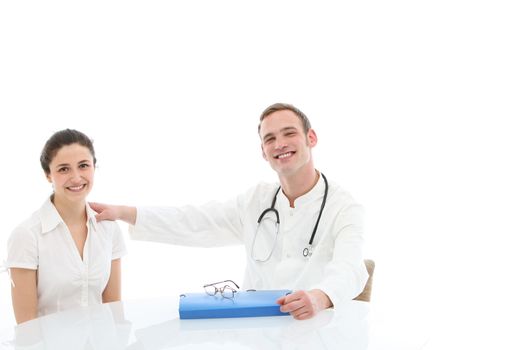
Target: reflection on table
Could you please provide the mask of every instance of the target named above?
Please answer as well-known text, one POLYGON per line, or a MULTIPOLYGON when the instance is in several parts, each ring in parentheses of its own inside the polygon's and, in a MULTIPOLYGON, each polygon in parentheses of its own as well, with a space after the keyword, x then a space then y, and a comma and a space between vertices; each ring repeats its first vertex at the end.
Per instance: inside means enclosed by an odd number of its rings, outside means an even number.
POLYGON ((123 303, 119 303, 97 305, 86 308, 73 309, 53 314, 23 323, 15 327, 11 339, 0 342, 0 349, 125 349, 133 325, 124 319, 123 303))
POLYGON ((178 297, 146 300, 119 302, 69 310, 39 318, 19 325, 13 331, 0 339, 0 349, 113 349, 237 349, 367 349, 368 341, 368 323, 369 303, 354 301, 336 310, 326 310, 310 320, 298 321, 289 316, 217 319, 183 320, 178 319, 178 297))

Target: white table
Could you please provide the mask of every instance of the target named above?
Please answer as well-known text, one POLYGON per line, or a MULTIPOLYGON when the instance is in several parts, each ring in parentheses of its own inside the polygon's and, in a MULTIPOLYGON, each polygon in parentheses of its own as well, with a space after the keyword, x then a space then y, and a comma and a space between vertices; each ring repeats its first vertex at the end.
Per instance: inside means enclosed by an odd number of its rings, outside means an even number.
POLYGON ((367 349, 369 340, 368 317, 370 304, 356 301, 336 310, 326 310, 309 320, 298 321, 289 316, 246 318, 179 320, 178 315, 178 298, 172 297, 135 301, 126 301, 70 310, 42 317, 22 324, 0 336, 0 349, 50 349, 54 350, 97 349, 293 349, 331 349, 362 350, 367 349))

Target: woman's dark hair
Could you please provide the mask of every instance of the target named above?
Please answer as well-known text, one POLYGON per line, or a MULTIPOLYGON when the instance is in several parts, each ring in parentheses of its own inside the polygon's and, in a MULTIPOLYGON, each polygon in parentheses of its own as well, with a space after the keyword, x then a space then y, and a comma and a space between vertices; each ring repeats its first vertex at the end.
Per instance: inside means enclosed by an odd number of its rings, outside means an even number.
POLYGON ((92 140, 91 140, 82 132, 72 129, 64 129, 53 134, 47 141, 41 153, 40 162, 43 169, 46 174, 50 174, 50 169, 49 165, 60 149, 64 146, 70 145, 75 143, 88 148, 93 158, 93 163, 95 166, 96 162, 95 153, 92 140))

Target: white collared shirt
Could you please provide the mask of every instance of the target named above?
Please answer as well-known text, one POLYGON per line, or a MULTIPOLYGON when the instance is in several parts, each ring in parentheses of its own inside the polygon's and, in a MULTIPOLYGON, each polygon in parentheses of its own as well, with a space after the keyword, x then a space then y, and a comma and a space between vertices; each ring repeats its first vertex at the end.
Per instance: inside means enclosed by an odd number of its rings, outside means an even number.
MULTIPOLYGON (((265 209, 270 207, 278 185, 262 183, 234 199, 224 203, 212 202, 199 207, 191 206, 179 207, 138 207, 136 225, 130 227, 131 239, 146 240, 192 246, 210 247, 237 244, 245 244, 247 261, 243 288, 248 289, 283 289, 302 290, 321 289, 329 296, 334 306, 342 301, 352 299, 362 291, 368 277, 362 254, 363 237, 362 224, 362 208, 349 194, 336 184, 329 181, 328 197, 313 243, 313 255, 307 259, 303 255, 303 249, 307 247, 320 210, 325 188, 324 181, 320 180, 311 191, 296 199, 292 209, 289 205, 288 200, 281 190, 278 194, 275 206, 280 215, 280 227, 275 247, 270 259, 265 262, 259 262, 252 259, 252 243, 256 231, 258 218, 265 209)), ((259 232, 267 237, 273 243, 274 232, 259 232)))
POLYGON ((117 223, 110 221, 96 222, 95 213, 86 203, 88 218, 87 222, 88 232, 84 248, 82 259, 67 227, 49 198, 32 216, 17 227, 12 233, 8 241, 8 256, 6 264, 7 268, 21 268, 37 270, 38 314, 40 316, 75 307, 102 303, 102 294, 109 280, 112 260, 121 258, 126 252, 124 239, 117 223))

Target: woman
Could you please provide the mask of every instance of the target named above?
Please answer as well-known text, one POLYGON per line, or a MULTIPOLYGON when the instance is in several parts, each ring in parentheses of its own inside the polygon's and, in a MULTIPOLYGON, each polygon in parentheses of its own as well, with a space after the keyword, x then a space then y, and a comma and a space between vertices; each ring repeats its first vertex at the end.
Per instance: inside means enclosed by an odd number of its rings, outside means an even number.
POLYGON ((125 245, 121 231, 115 222, 105 221, 97 223, 94 212, 87 203, 86 198, 92 189, 96 162, 92 141, 84 134, 76 130, 66 129, 55 133, 46 143, 39 159, 47 179, 52 185, 54 192, 36 212, 13 231, 8 241, 8 257, 6 265, 10 270, 12 281, 12 302, 17 324, 37 317, 77 306, 85 306, 98 303, 117 301, 121 299, 121 272, 120 259, 125 253, 125 245))

